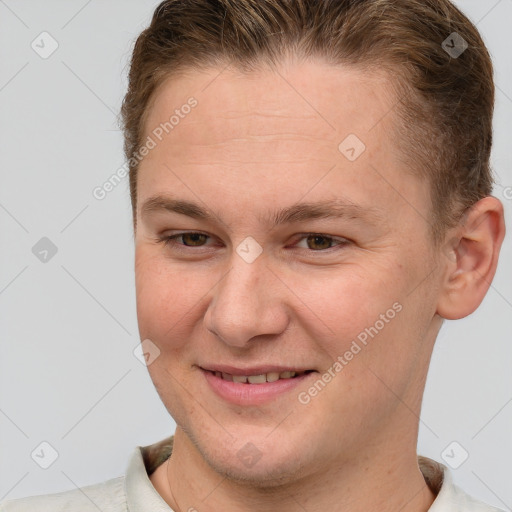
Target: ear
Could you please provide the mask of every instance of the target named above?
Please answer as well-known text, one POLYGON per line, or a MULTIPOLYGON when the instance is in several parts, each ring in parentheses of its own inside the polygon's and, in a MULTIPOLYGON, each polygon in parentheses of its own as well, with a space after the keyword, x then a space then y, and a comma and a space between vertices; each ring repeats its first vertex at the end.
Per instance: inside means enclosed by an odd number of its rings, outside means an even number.
POLYGON ((500 250, 505 234, 505 225, 503 207, 501 201, 494 197, 488 196, 479 201, 467 211, 461 224, 451 231, 441 256, 441 262, 446 268, 442 281, 438 299, 437 312, 442 318, 453 320, 463 318, 474 312, 481 303, 487 292, 495 275, 500 250))

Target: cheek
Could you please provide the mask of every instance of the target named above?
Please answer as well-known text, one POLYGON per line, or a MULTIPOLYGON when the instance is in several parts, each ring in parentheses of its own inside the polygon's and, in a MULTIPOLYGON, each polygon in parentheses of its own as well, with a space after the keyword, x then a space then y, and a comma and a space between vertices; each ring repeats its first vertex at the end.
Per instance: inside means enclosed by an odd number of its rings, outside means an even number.
POLYGON ((405 391, 412 381, 411 376, 426 357, 425 352, 428 348, 424 338, 428 331, 432 316, 430 312, 431 304, 428 295, 428 283, 418 287, 424 272, 410 268, 404 269, 397 264, 396 268, 388 268, 387 272, 380 272, 363 276, 350 283, 350 289, 344 288, 348 296, 337 295, 338 304, 346 305, 346 310, 339 314, 338 344, 334 339, 331 347, 333 358, 341 355, 344 362, 344 379, 338 380, 338 385, 346 386, 350 383, 357 391, 365 403, 376 403, 379 396, 384 403, 395 400, 392 390, 400 396, 404 395, 405 391))
POLYGON ((212 278, 197 272, 192 272, 183 266, 173 265, 160 255, 155 255, 154 249, 141 248, 136 251, 135 274, 137 314, 141 339, 150 338, 162 349, 176 349, 185 344, 190 336, 190 331, 197 322, 197 316, 201 309, 205 295, 214 284, 212 278))
POLYGON ((385 331, 390 331, 390 325, 400 323, 399 303, 404 300, 404 291, 406 287, 403 276, 398 272, 392 273, 386 268, 365 266, 347 265, 336 272, 332 268, 323 275, 317 273, 314 277, 306 275, 294 279, 293 291, 304 303, 299 309, 305 311, 302 320, 309 318, 308 323, 315 332, 311 333, 323 350, 334 360, 351 348, 353 341, 359 341, 362 348, 365 342, 384 335, 385 331))

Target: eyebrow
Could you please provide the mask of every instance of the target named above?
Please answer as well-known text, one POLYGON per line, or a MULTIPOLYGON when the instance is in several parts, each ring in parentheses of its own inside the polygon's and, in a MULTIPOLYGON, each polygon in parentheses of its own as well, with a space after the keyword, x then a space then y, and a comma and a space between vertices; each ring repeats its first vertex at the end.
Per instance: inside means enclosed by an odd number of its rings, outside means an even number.
MULTIPOLYGON (((383 219, 383 212, 375 207, 365 207, 343 199, 333 199, 317 202, 307 202, 292 205, 276 211, 271 211, 266 217, 258 219, 263 223, 267 224, 272 228, 282 224, 318 219, 345 218, 363 221, 369 223, 380 223, 383 219)), ((146 217, 152 214, 164 212, 176 213, 196 219, 214 223, 218 221, 218 217, 198 204, 190 201, 163 196, 154 196, 145 201, 141 208, 141 217, 146 217)))

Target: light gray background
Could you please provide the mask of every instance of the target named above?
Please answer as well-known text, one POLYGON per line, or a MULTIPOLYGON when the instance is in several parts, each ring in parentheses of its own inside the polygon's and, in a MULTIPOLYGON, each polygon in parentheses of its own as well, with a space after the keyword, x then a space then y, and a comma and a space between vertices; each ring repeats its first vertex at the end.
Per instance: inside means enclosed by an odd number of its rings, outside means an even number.
MULTIPOLYGON (((100 202, 91 193, 123 165, 122 138, 116 119, 126 85, 127 65, 134 38, 149 22, 156 0, 76 0, 70 1, 0 0, 0 234, 1 238, 0 265, 1 350, 0 357, 0 500, 59 491, 91 484, 123 474, 133 447, 153 443, 173 433, 175 426, 157 396, 145 368, 132 353, 139 340, 136 319, 133 267, 133 248, 127 178, 100 202), (42 59, 30 46, 43 30, 49 32, 60 46, 48 59, 42 59), (58 459, 45 471, 30 456, 44 440, 58 451, 58 459), (59 248, 57 254, 44 264, 32 252, 33 245, 46 236, 59 248)), ((470 456, 453 474, 455 481, 475 496, 503 509, 512 507, 511 471, 512 449, 512 346, 510 338, 512 322, 511 236, 507 236, 495 282, 479 310, 469 318, 444 325, 434 353, 424 401, 418 452, 439 460, 445 447, 456 440, 470 456)), ((512 230, 512 162, 510 139, 512 124, 512 30, 512 0, 460 0, 457 4, 476 22, 492 53, 496 67, 497 101, 493 163, 500 182, 494 193, 504 201, 508 224, 512 230)), ((452 454, 461 457, 458 445, 452 454)))

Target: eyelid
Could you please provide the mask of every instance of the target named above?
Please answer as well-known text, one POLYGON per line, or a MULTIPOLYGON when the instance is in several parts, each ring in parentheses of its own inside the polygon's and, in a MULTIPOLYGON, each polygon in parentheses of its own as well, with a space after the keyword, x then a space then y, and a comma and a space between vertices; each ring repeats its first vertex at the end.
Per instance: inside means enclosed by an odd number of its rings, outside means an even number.
POLYGON ((311 236, 315 236, 327 239, 337 243, 331 247, 324 249, 319 250, 305 249, 310 252, 315 253, 327 253, 341 246, 342 247, 351 243, 351 240, 344 237, 338 237, 322 233, 314 232, 307 232, 305 233, 300 233, 296 235, 296 239, 294 245, 303 240, 311 236))
MULTIPOLYGON (((172 244, 180 237, 184 235, 190 234, 194 234, 203 235, 209 239, 215 238, 206 233, 199 231, 182 231, 172 234, 164 235, 160 236, 157 240, 164 243, 164 245, 172 244)), ((189 246, 179 243, 174 244, 182 248, 189 249, 207 247, 203 245, 199 246, 189 246)))

